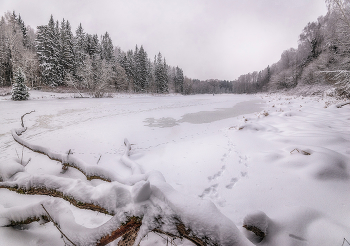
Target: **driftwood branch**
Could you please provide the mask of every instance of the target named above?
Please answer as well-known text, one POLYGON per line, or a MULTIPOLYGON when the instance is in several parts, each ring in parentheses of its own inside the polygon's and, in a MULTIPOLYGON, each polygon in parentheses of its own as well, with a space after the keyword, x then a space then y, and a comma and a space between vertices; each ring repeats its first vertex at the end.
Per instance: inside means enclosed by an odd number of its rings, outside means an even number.
POLYGON ((24 115, 21 116, 21 125, 24 129, 24 124, 23 120, 24 116, 29 114, 35 112, 35 110, 33 110, 29 112, 24 114, 24 115))

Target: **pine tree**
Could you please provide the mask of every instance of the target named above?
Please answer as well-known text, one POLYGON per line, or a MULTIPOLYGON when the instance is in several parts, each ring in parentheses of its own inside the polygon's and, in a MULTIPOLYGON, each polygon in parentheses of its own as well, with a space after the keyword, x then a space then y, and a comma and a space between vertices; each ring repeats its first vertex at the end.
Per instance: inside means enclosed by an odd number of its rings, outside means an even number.
POLYGON ((1 16, 0 25, 0 85, 3 86, 10 86, 13 76, 13 69, 11 51, 9 44, 8 36, 6 34, 6 25, 5 18, 1 16))
POLYGON ((101 53, 101 49, 99 41, 98 36, 97 34, 93 35, 87 34, 86 42, 87 44, 87 48, 86 53, 90 55, 90 57, 91 57, 96 54, 100 54, 101 53))
POLYGON ((129 88, 130 90, 134 85, 134 77, 135 79, 134 70, 134 57, 133 52, 134 51, 130 50, 125 54, 124 54, 122 59, 120 59, 120 64, 124 69, 128 80, 129 88))
POLYGON ((25 84, 25 76, 20 67, 18 69, 15 75, 15 80, 12 87, 12 100, 17 100, 15 101, 23 100, 27 100, 29 97, 29 95, 27 87, 25 84))
POLYGON ((102 59, 104 59, 108 62, 115 62, 114 49, 112 41, 107 31, 102 38, 101 45, 102 50, 101 53, 102 59))
POLYGON ((50 20, 47 26, 39 26, 38 29, 37 37, 36 41, 37 53, 39 59, 42 76, 44 79, 45 83, 51 86, 56 86, 62 84, 62 70, 60 62, 60 55, 59 30, 58 23, 55 24, 52 14, 50 20))
POLYGON ((183 73, 182 69, 178 67, 176 67, 175 76, 174 83, 175 81, 175 93, 183 93, 184 76, 183 73))
POLYGON ((75 62, 74 58, 73 41, 73 35, 71 31, 70 22, 66 21, 63 19, 61 23, 60 36, 60 63, 62 70, 63 68, 62 78, 64 81, 67 74, 73 74, 74 72, 75 62))
POLYGON ((147 70, 147 63, 148 57, 147 59, 147 54, 144 50, 142 44, 136 56, 136 70, 138 83, 138 91, 143 92, 144 92, 147 90, 148 86, 147 79, 148 75, 147 70))
POLYGON ((165 59, 163 60, 161 53, 159 52, 157 57, 155 59, 155 69, 154 74, 155 72, 155 80, 156 92, 159 93, 167 93, 168 91, 168 84, 167 67, 165 59))
POLYGON ((23 45, 25 48, 29 48, 29 41, 27 29, 20 15, 19 15, 17 20, 20 28, 22 32, 23 38, 23 45))
POLYGON ((147 91, 149 92, 153 92, 155 91, 154 86, 154 68, 153 64, 150 59, 148 59, 147 64, 147 80, 146 85, 147 83, 147 91))
POLYGON ((139 65, 138 58, 139 50, 137 44, 133 53, 132 59, 133 61, 133 68, 132 66, 133 72, 133 89, 136 93, 141 91, 141 88, 139 74, 139 65))
POLYGON ((76 31, 76 35, 74 39, 74 43, 75 65, 74 73, 78 79, 79 80, 81 80, 80 75, 82 70, 83 71, 84 69, 84 65, 86 57, 86 52, 85 54, 86 48, 86 35, 82 26, 81 24, 81 22, 76 31))

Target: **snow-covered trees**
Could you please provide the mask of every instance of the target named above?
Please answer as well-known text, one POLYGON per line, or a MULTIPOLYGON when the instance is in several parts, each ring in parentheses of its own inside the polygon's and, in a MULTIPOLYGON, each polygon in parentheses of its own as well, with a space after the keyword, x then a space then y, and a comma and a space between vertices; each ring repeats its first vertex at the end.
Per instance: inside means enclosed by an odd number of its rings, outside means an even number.
POLYGON ((69 21, 64 19, 58 22, 51 16, 47 25, 38 26, 36 34, 30 26, 26 26, 20 15, 18 16, 14 13, 6 13, 5 17, 1 17, 0 22, 0 86, 11 86, 14 72, 20 66, 27 77, 27 83, 33 87, 39 87, 44 84, 51 87, 60 86, 73 86, 75 90, 83 90, 95 96, 100 96, 112 91, 126 91, 138 93, 153 93, 182 92, 183 74, 182 69, 168 66, 159 52, 160 61, 155 63, 150 61, 147 53, 142 45, 126 52, 114 47, 112 40, 108 32, 99 38, 97 34, 92 35, 85 32, 81 23, 73 35, 69 21), (173 75, 169 76, 168 71, 174 71, 173 75))
POLYGON ((19 69, 16 71, 14 82, 12 88, 12 100, 18 101, 22 100, 26 100, 29 98, 29 94, 27 86, 25 84, 25 76, 20 67, 19 69))
POLYGON ((316 21, 308 23, 304 28, 299 36, 299 43, 297 49, 292 48, 284 51, 281 55, 281 59, 277 63, 273 64, 269 67, 269 75, 262 76, 262 70, 258 80, 246 80, 252 73, 247 74, 238 78, 234 84, 234 88, 237 88, 241 92, 253 92, 261 90, 275 90, 297 88, 305 86, 309 88, 311 93, 322 93, 322 90, 318 91, 313 91, 312 87, 319 88, 314 85, 322 85, 335 87, 338 94, 346 97, 350 96, 347 74, 350 69, 350 61, 349 57, 350 51, 350 0, 327 0, 328 12, 326 16, 320 16, 316 21))

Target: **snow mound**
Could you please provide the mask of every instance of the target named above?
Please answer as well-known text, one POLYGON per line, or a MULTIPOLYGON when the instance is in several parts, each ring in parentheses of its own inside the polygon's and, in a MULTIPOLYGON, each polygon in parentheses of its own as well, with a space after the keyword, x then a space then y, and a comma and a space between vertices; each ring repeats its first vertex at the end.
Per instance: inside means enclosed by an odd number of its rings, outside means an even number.
POLYGON ((261 211, 257 211, 247 215, 244 219, 243 224, 248 226, 252 226, 257 228, 262 232, 265 234, 267 234, 268 224, 269 217, 263 212, 261 211))
POLYGON ((335 151, 326 148, 318 147, 313 147, 313 150, 306 148, 295 148, 291 151, 289 156, 288 161, 291 165, 296 167, 300 167, 314 178, 322 180, 340 180, 349 179, 349 173, 348 166, 350 162, 349 158, 335 151))
POLYGON ((255 123, 246 123, 238 127, 239 130, 243 130, 260 131, 272 132, 276 132, 278 131, 277 128, 274 127, 270 125, 261 123, 253 122, 255 123))
POLYGON ((136 202, 142 202, 148 200, 152 192, 149 181, 144 181, 142 180, 134 185, 132 189, 132 193, 133 201, 136 202))
POLYGON ((9 180, 13 175, 19 172, 23 172, 24 171, 24 167, 16 161, 11 159, 0 163, 0 182, 1 180, 4 181, 9 180))
POLYGON ((252 213, 247 215, 244 219, 243 223, 243 227, 247 229, 246 235, 248 239, 254 243, 258 243, 262 241, 264 239, 268 232, 269 221, 270 219, 269 218, 264 212, 260 211, 256 211, 252 213))

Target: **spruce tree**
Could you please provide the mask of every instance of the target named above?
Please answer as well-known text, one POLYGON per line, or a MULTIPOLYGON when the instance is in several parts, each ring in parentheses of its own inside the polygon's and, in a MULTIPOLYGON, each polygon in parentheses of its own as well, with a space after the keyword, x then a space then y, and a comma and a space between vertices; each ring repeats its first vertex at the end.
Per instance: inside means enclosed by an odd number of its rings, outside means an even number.
POLYGON ((106 60, 108 62, 113 62, 116 60, 114 54, 114 47, 111 39, 107 31, 102 38, 101 44, 102 50, 102 58, 106 60))
POLYGON ((147 53, 144 51, 143 46, 141 46, 136 56, 136 70, 138 83, 138 91, 143 92, 145 92, 146 91, 148 86, 147 83, 147 79, 148 75, 147 70, 147 53))
POLYGON ((37 37, 36 41, 37 53, 39 59, 42 76, 47 84, 51 86, 56 86, 62 83, 62 70, 60 62, 60 51, 59 34, 59 30, 58 23, 55 24, 52 14, 50 20, 47 26, 38 26, 38 30, 37 37))
POLYGON ((78 79, 82 79, 80 77, 81 70, 82 72, 84 69, 84 65, 86 57, 86 53, 85 53, 87 45, 86 44, 86 35, 82 26, 81 24, 81 22, 76 31, 76 35, 74 39, 74 44, 75 64, 75 74, 78 79))
POLYGON ((86 37, 86 54, 87 52, 90 56, 90 59, 93 55, 97 54, 100 54, 101 52, 101 47, 99 41, 98 36, 97 34, 93 35, 87 34, 86 37))
POLYGON ((20 15, 19 15, 17 20, 20 28, 22 32, 23 36, 23 46, 26 48, 30 47, 29 46, 29 41, 27 33, 27 29, 20 15))
POLYGON ((155 76, 156 92, 159 93, 167 93, 168 91, 168 82, 167 67, 165 59, 163 60, 161 53, 159 51, 159 53, 155 60, 155 76))
POLYGON ((184 77, 182 69, 178 67, 176 67, 174 83, 175 83, 175 92, 178 93, 183 93, 183 89, 184 77))
POLYGON ((26 100, 29 98, 29 94, 27 86, 25 84, 25 76, 21 69, 19 67, 15 75, 15 79, 12 88, 12 100, 16 100, 17 101, 22 100, 26 100))
POLYGON ((10 86, 13 76, 13 68, 11 52, 8 35, 7 37, 6 32, 6 27, 7 29, 6 23, 4 17, 1 17, 0 22, 0 85, 3 86, 10 86))
POLYGON ((65 78, 67 74, 73 74, 75 65, 74 64, 75 60, 74 60, 73 39, 73 35, 71 31, 71 27, 69 22, 64 20, 61 22, 60 37, 60 48, 61 50, 60 63, 63 70, 63 78, 65 78))

